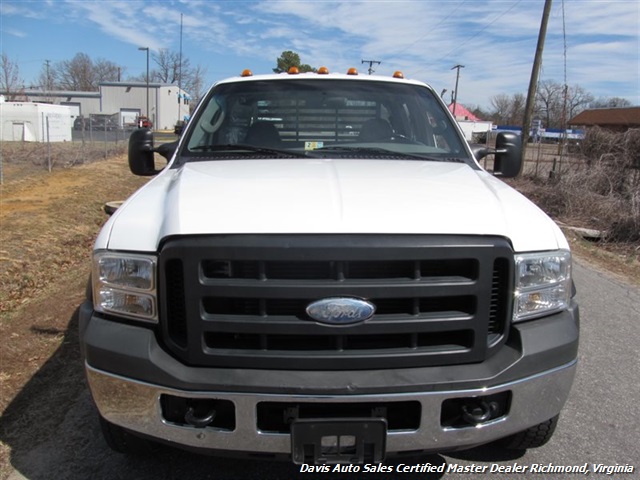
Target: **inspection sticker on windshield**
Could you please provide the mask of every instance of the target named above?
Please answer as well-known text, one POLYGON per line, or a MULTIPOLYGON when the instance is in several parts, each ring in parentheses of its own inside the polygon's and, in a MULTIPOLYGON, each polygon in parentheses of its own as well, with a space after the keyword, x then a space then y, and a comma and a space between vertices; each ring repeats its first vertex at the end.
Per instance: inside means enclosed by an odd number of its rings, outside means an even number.
POLYGON ((319 141, 307 141, 309 142, 305 142, 305 151, 318 149, 323 147, 323 142, 319 141))

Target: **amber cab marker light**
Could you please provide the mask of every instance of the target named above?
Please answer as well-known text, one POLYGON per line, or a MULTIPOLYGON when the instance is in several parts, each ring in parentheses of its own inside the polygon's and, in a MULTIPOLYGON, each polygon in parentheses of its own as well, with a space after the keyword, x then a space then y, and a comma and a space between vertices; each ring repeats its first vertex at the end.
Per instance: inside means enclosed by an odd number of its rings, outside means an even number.
POLYGON ((246 69, 242 71, 241 76, 242 77, 248 77, 253 76, 252 70, 246 69))
POLYGON ((329 69, 327 67, 321 66, 323 67, 318 68, 317 73, 320 74, 329 74, 329 69))
POLYGON ((404 74, 400 71, 395 71, 393 75, 393 78, 398 78, 402 79, 404 78, 404 74))
POLYGON ((299 70, 298 67, 293 66, 289 68, 288 73, 291 74, 299 74, 299 70))
POLYGON ((356 68, 354 67, 350 68, 349 68, 347 72, 347 75, 358 75, 358 72, 356 68))

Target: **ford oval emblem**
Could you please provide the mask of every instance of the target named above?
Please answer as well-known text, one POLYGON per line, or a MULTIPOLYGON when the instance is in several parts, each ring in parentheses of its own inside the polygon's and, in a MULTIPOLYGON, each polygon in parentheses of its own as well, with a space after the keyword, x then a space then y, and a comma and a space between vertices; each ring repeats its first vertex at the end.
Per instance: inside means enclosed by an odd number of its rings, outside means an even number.
POLYGON ((376 308, 374 304, 362 299, 346 297, 334 297, 332 298, 327 298, 312 302, 307 306, 306 311, 311 318, 321 323, 332 325, 348 325, 365 321, 373 316, 376 308))

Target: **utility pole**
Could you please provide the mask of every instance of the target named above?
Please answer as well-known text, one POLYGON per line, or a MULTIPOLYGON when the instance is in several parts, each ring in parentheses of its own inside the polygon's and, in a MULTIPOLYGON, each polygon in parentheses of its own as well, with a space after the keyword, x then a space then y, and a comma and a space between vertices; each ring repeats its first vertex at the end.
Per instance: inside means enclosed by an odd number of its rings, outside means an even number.
POLYGON ((457 70, 456 79, 455 89, 453 93, 454 94, 453 105, 453 111, 452 113, 455 119, 457 102, 458 88, 459 77, 460 73, 460 69, 465 67, 466 66, 462 65, 459 64, 451 68, 451 70, 455 69, 457 70))
POLYGON ((370 76, 373 72, 374 74, 373 64, 381 65, 381 61, 373 60, 362 60, 361 63, 363 64, 367 63, 369 64, 368 73, 370 76))
POLYGON ((179 65, 178 88, 179 88, 177 97, 178 103, 178 122, 182 120, 181 109, 182 84, 182 50, 183 28, 183 15, 181 12, 180 33, 180 42, 179 65))
POLYGON ((50 60, 46 59, 48 60, 45 60, 46 70, 46 84, 45 88, 46 92, 51 90, 51 85, 50 66, 50 60))
POLYGON ((522 129, 522 165, 524 165, 526 154, 526 150, 529 137, 529 133, 535 100, 538 78, 546 34, 549 15, 551 10, 552 0, 545 0, 545 2, 536 51, 529 86, 526 103, 522 129))

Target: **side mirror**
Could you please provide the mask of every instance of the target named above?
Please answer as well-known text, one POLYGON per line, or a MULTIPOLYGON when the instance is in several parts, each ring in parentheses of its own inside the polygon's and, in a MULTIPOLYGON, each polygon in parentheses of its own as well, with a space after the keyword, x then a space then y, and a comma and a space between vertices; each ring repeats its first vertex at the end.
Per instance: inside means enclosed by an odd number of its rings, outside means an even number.
POLYGON ((510 132, 501 132, 497 134, 494 162, 494 175, 509 178, 516 177, 520 173, 522 165, 522 160, 521 156, 522 150, 522 145, 520 136, 510 132))
POLYGON ((178 145, 179 141, 177 139, 176 141, 168 143, 163 144, 157 147, 155 151, 169 161, 172 157, 178 145))
POLYGON ((129 168, 133 174, 141 176, 152 176, 158 173, 155 168, 154 155, 153 134, 151 130, 147 128, 141 128, 133 131, 129 139, 128 156, 129 168))
POLYGON ((128 159, 131 172, 140 176, 152 176, 162 171, 155 168, 154 153, 155 151, 168 160, 171 159, 178 145, 178 141, 163 144, 154 149, 154 143, 153 134, 150 129, 145 128, 141 128, 134 131, 130 136, 129 140, 128 159))
POLYGON ((481 144, 470 144, 470 147, 474 156, 478 161, 485 157, 489 154, 493 152, 492 150, 481 144))

